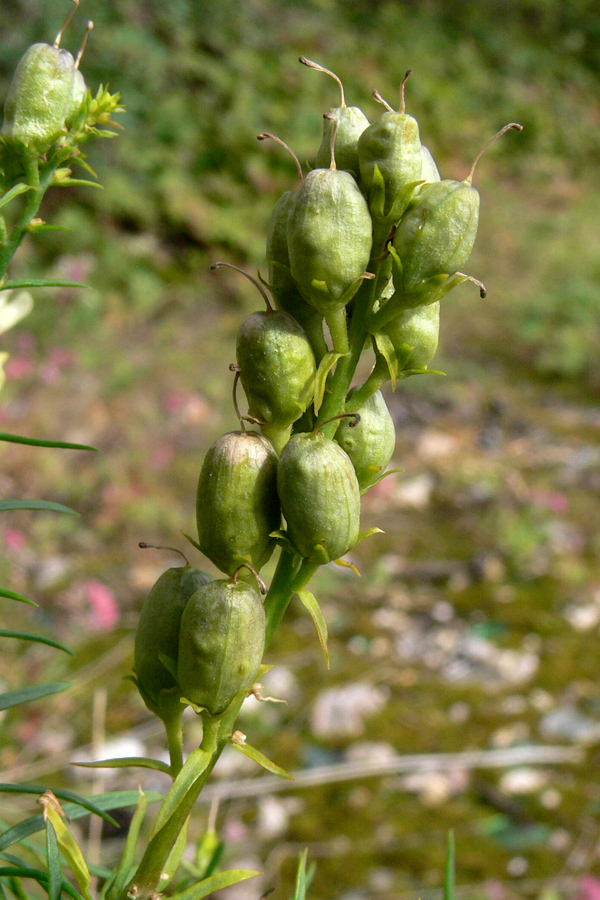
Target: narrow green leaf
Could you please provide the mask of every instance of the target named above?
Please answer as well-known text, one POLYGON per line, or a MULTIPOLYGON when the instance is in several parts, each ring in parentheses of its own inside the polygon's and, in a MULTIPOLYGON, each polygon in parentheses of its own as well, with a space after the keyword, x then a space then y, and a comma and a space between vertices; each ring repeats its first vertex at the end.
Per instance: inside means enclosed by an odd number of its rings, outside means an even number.
MULTIPOLYGON (((0 835, 0 851, 21 841, 30 835, 40 831, 45 827, 43 816, 38 814, 20 822, 0 835)), ((139 791, 116 791, 94 796, 89 801, 99 811, 115 810, 135 806, 139 795, 139 791)), ((65 803, 64 810, 68 817, 72 821, 88 815, 90 811, 72 803, 65 803)), ((146 795, 149 803, 163 800, 163 795, 154 791, 148 791, 146 795)))
POLYGON ((19 510, 35 510, 60 512, 78 516, 79 513, 61 504, 50 501, 27 499, 16 499, 12 500, 0 500, 0 511, 19 510))
POLYGON ((46 847, 47 851, 48 881, 48 900, 59 900, 61 894, 62 882, 62 868, 56 833, 52 823, 48 820, 46 823, 46 847))
POLYGON ((63 855, 84 897, 88 900, 92 900, 90 891, 91 877, 85 858, 78 844, 63 818, 64 813, 57 800, 51 793, 47 792, 40 798, 40 802, 44 804, 44 815, 46 822, 50 821, 56 832, 56 837, 63 855))
POLYGON ((62 187, 65 186, 90 186, 96 188, 103 189, 103 185, 89 180, 67 178, 60 181, 56 186, 62 187))
POLYGON ((148 807, 148 800, 144 792, 140 790, 136 808, 129 828, 124 851, 122 857, 115 875, 113 883, 107 893, 107 897, 111 900, 118 898, 129 879, 132 866, 133 866, 139 833, 148 807))
POLYGON ((360 532, 355 546, 367 538, 376 534, 381 534, 385 533, 383 530, 377 527, 371 527, 360 532))
POLYGON ((33 234, 59 231, 64 232, 72 231, 69 226, 51 225, 43 222, 32 223, 27 227, 27 231, 33 234))
POLYGON ((308 848, 306 848, 299 857, 295 887, 293 900, 306 900, 306 891, 307 887, 306 882, 306 864, 308 852, 308 848))
POLYGON ((186 890, 172 896, 171 900, 200 900, 217 891, 236 884, 244 880, 254 877, 262 873, 258 871, 241 869, 236 869, 214 874, 186 890))
POLYGON ((115 768, 138 767, 148 768, 170 774, 170 769, 169 765, 162 761, 149 758, 139 757, 132 757, 128 758, 113 758, 101 761, 87 762, 72 762, 71 765, 84 768, 115 768))
POLYGON ((33 701, 52 694, 64 691, 70 687, 70 684, 57 682, 38 685, 7 692, 0 694, 0 711, 4 710, 23 703, 33 701))
POLYGON ((394 474, 400 473, 404 471, 403 469, 390 469, 380 473, 374 480, 370 482, 368 486, 361 490, 361 494, 363 494, 378 484, 389 475, 394 474))
POLYGON ((200 547, 197 541, 194 540, 190 535, 183 531, 182 530, 182 534, 196 549, 200 550, 200 547))
POLYGON ((283 769, 274 763, 258 750, 245 742, 235 740, 231 736, 228 741, 234 748, 250 758, 268 771, 283 778, 294 780, 292 776, 283 769))
POLYGON ((178 835, 172 850, 164 866, 158 887, 161 893, 167 888, 176 873, 178 869, 185 851, 187 842, 187 833, 190 817, 188 816, 187 820, 178 835))
POLYGON ((372 215, 380 218, 384 217, 385 196, 385 183, 379 166, 375 162, 373 173, 373 177, 371 187, 369 194, 369 206, 372 215))
POLYGON ((10 442, 27 445, 51 448, 83 450, 98 452, 98 448, 86 445, 66 442, 43 440, 31 438, 23 436, 0 432, 0 441, 10 442))
POLYGON ((200 777, 207 767, 213 755, 208 751, 198 748, 189 755, 167 794, 163 803, 160 808, 153 831, 153 836, 159 831, 175 811, 195 781, 200 777))
POLYGON ((60 287, 81 288, 87 288, 88 285, 81 283, 62 280, 27 279, 7 281, 0 286, 1 290, 8 290, 20 288, 60 287))
POLYGON ((0 629, 0 637, 21 639, 27 641, 41 643, 60 650, 70 655, 73 655, 71 651, 61 644, 49 638, 40 635, 23 632, 9 631, 0 629))
POLYGON ((28 604, 37 607, 38 605, 37 603, 17 593, 8 590, 0 587, 0 597, 3 597, 28 604))
POLYGON ((319 365, 315 379, 314 408, 316 415, 322 405, 326 384, 327 376, 335 364, 344 354, 332 351, 328 351, 324 356, 319 365))
POLYGON ((444 900, 454 900, 455 874, 455 848, 454 833, 451 828, 448 832, 447 851, 445 869, 444 892, 444 900))
POLYGON ((15 185, 0 198, 0 208, 6 205, 12 200, 21 194, 26 192, 32 189, 32 186, 20 183, 15 185))
MULTIPOLYGON (((61 800, 67 801, 81 807, 88 812, 96 814, 114 826, 119 827, 117 821, 100 807, 90 800, 84 798, 73 792, 63 789, 58 788, 53 791, 55 796, 61 800)), ((11 783, 0 783, 0 792, 5 793, 41 795, 48 789, 45 786, 39 785, 19 785, 11 783)))
POLYGON ((304 588, 296 591, 297 595, 311 616, 315 625, 321 646, 325 656, 327 667, 330 668, 329 658, 327 645, 328 637, 328 632, 327 625, 317 600, 313 594, 308 590, 304 588))

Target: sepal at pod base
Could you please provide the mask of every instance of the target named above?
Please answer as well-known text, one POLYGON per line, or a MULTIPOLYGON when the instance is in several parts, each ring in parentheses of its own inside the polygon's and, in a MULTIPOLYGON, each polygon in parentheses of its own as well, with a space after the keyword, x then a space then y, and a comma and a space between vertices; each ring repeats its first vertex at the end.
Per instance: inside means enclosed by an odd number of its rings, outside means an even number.
MULTIPOLYGON (((348 418, 341 420, 334 439, 348 455, 354 467, 359 485, 361 495, 378 480, 381 473, 389 464, 395 449, 395 428, 393 420, 381 391, 376 391, 357 411, 361 419, 354 426, 348 418)), ((348 398, 352 396, 352 390, 348 398)))
POLYGON ((209 575, 189 565, 168 568, 159 578, 150 591, 142 607, 135 636, 134 655, 134 668, 135 680, 143 700, 148 708, 162 719, 169 718, 182 708, 180 702, 181 692, 174 676, 161 661, 161 657, 171 660, 176 667, 178 652, 180 623, 183 611, 191 596, 201 587, 213 580, 209 575))
POLYGON ((198 548, 224 573, 231 575, 243 564, 249 563, 258 571, 268 560, 275 546, 271 533, 280 526, 281 516, 276 484, 277 455, 270 441, 259 433, 242 431, 225 434, 214 443, 207 453, 200 473, 197 492, 196 514, 198 530, 198 548))
POLYGON ((334 441, 318 432, 298 433, 292 436, 281 453, 277 471, 277 483, 283 514, 287 524, 287 539, 300 555, 315 562, 324 563, 338 559, 355 546, 359 539, 360 515, 360 490, 354 467, 346 452, 334 441))
POLYGON ((177 673, 179 686, 184 697, 213 716, 221 715, 240 692, 250 690, 257 677, 264 652, 266 622, 263 604, 255 588, 245 582, 237 581, 235 574, 232 580, 218 579, 202 587, 192 596, 185 609, 181 621, 177 673))

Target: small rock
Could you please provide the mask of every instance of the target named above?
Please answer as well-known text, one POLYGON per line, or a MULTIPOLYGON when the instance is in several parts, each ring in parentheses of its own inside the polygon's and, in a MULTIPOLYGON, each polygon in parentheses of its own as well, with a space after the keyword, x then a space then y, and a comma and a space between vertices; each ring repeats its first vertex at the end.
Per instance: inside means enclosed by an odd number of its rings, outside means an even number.
POLYGON ((539 726, 540 731, 543 737, 565 739, 580 744, 594 744, 600 742, 600 722, 583 715, 573 706, 563 706, 547 713, 542 719, 539 726))
POLYGON ((350 684, 325 690, 317 695, 311 715, 311 729, 315 735, 322 738, 341 737, 358 737, 364 732, 364 718, 378 713, 384 708, 389 696, 389 690, 383 687, 375 686, 362 682, 350 684))
POLYGON ((520 767, 508 771, 503 774, 499 782, 499 787, 502 792, 506 794, 517 795, 524 795, 536 793, 546 786, 548 781, 547 774, 541 770, 530 767, 520 767))
POLYGON ((413 478, 398 482, 393 492, 392 497, 395 504, 401 508, 408 507, 420 510, 426 509, 430 502, 432 493, 435 486, 435 480, 430 474, 421 474, 413 478))

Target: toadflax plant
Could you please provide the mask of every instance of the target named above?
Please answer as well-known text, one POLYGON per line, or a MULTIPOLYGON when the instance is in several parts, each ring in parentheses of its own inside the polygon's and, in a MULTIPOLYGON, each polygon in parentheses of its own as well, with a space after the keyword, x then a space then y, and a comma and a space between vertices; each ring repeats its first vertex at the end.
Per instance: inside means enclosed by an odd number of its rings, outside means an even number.
MULTIPOLYGON (((195 900, 256 874, 245 870, 213 873, 215 861, 185 877, 178 876, 191 812, 222 750, 228 743, 270 771, 287 778, 286 773, 250 745, 234 725, 241 705, 267 667, 262 660, 293 595, 297 595, 312 617, 327 659, 327 624, 309 584, 319 566, 342 560, 359 542, 380 529, 360 530, 361 495, 384 477, 394 449, 394 426, 380 387, 428 371, 437 348, 441 299, 457 285, 469 279, 485 291, 483 284, 464 272, 477 232, 479 196, 471 184, 477 160, 464 180, 442 179, 430 152, 422 144, 417 121, 405 111, 405 78, 401 85, 398 112, 374 91, 385 110, 372 124, 358 107, 347 107, 341 81, 322 66, 301 56, 300 63, 334 77, 341 89, 341 104, 327 112, 315 167, 305 174, 291 150, 300 180, 277 200, 267 231, 265 276, 248 276, 259 289, 265 306, 242 321, 236 344, 233 397, 240 429, 220 437, 207 452, 197 480, 196 535, 185 535, 225 576, 215 580, 187 562, 163 572, 144 603, 136 635, 133 679, 146 705, 165 725, 170 762, 146 758, 106 760, 86 765, 109 767, 139 766, 167 772, 173 780, 145 842, 139 837, 149 798, 141 792, 121 859, 112 872, 103 871, 100 900, 152 900, 175 879, 174 898, 195 900), (183 759, 182 712, 187 706, 201 717, 204 732, 200 746, 183 759), (373 369, 363 383, 352 383, 363 353, 374 356, 373 369), (275 552, 279 559, 268 587, 259 573, 275 552), (247 401, 247 413, 240 409, 237 391, 240 384, 247 401)), ((78 67, 59 51, 60 35, 54 47, 32 51, 9 94, 5 146, 22 167, 21 191, 37 191, 36 173, 43 172, 44 183, 72 183, 70 174, 47 173, 50 160, 69 159, 90 129, 93 104, 109 102, 85 93, 82 108, 74 114, 62 86, 78 67), (58 79, 51 113, 41 127, 39 103, 30 105, 36 125, 25 124, 17 86, 35 81, 29 69, 37 65, 40 79, 58 79)), ((48 875, 37 880, 54 900, 65 888, 61 865, 71 868, 82 897, 91 898, 89 872, 54 799, 44 800, 48 875)), ((307 896, 306 855, 300 861, 294 898, 307 896)), ((281 138, 263 132, 259 137, 285 145, 281 138)), ((495 136, 522 126, 510 123, 495 136)))

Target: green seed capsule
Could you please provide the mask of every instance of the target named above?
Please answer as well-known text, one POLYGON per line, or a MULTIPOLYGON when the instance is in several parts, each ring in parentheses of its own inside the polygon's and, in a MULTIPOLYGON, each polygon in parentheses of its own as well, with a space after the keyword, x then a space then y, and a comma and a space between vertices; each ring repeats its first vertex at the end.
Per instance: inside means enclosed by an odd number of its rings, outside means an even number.
POLYGON ((426 369, 429 363, 434 357, 438 347, 440 315, 440 300, 434 303, 407 310, 402 313, 383 329, 392 341, 398 361, 399 372, 410 369, 426 369))
POLYGON ((160 653, 177 663, 180 623, 183 611, 189 599, 198 589, 212 580, 210 576, 189 565, 167 569, 159 578, 146 598, 141 611, 135 637, 134 670, 139 691, 147 707, 162 719, 169 718, 181 709, 180 697, 181 693, 174 675, 168 670, 160 659, 160 653))
POLYGON ((265 615, 263 605, 257 591, 247 583, 217 580, 200 588, 187 603, 181 621, 177 673, 181 691, 185 697, 215 716, 224 712, 238 693, 250 690, 257 676, 264 652, 265 640, 265 615))
POLYGON ((232 432, 220 437, 207 453, 200 473, 197 494, 197 520, 200 550, 222 571, 230 575, 242 564, 249 563, 258 571, 268 560, 276 543, 270 534, 280 527, 280 511, 276 487, 277 454, 269 440, 258 433, 232 432))
POLYGON ((421 145, 421 155, 422 161, 421 180, 426 183, 430 183, 440 181, 441 177, 437 166, 430 151, 425 145, 421 145))
POLYGON ((73 95, 75 64, 72 54, 58 47, 43 43, 36 43, 27 50, 17 66, 5 103, 2 136, 6 141, 20 145, 38 153, 45 151, 63 131, 73 95))
POLYGON ((360 492, 355 470, 349 457, 338 444, 318 432, 294 434, 282 451, 277 470, 277 485, 290 542, 300 555, 322 561, 335 560, 350 550, 358 541, 360 517, 360 492))
POLYGON ((316 370, 315 357, 308 337, 299 324, 286 312, 260 312, 253 313, 244 320, 238 332, 236 348, 237 361, 240 368, 240 379, 248 400, 250 415, 279 430, 287 429, 304 413, 313 399, 316 370))
MULTIPOLYGON (((337 429, 335 440, 349 456, 355 470, 361 493, 365 493, 390 462, 395 448, 395 430, 394 423, 381 391, 376 391, 357 411, 360 416, 360 421, 354 427, 349 419, 343 419, 337 429)), ((352 396, 352 390, 348 397, 352 396)))
POLYGON ((319 64, 301 56, 299 62, 328 75, 336 81, 340 89, 340 106, 330 109, 328 115, 324 117, 324 125, 322 141, 317 153, 316 164, 317 168, 328 168, 331 162, 332 142, 333 137, 336 164, 338 168, 350 172, 357 180, 359 176, 358 140, 363 131, 368 127, 369 121, 360 108, 346 106, 343 84, 337 75, 319 64), (333 128, 336 127, 335 139, 333 135, 333 128))
POLYGON ((329 168, 311 170, 296 193, 288 221, 287 236, 291 273, 304 299, 325 316, 331 311, 342 308, 350 297, 343 296, 365 272, 369 262, 372 242, 372 224, 366 201, 350 172, 329 168))
POLYGON ((361 184, 366 195, 369 199, 369 207, 376 225, 390 218, 396 222, 407 207, 416 183, 421 179, 422 163, 421 146, 417 120, 404 112, 404 85, 408 72, 401 86, 401 109, 397 113, 375 93, 376 98, 386 106, 387 110, 360 135, 358 146, 361 184))
POLYGON ((461 270, 471 254, 477 233, 479 212, 479 193, 471 185, 449 179, 424 185, 412 202, 410 208, 400 222, 394 235, 393 244, 402 262, 401 283, 395 282, 396 289, 412 294, 431 278, 441 275, 449 275, 461 270))
POLYGON ((278 308, 288 313, 296 319, 302 327, 310 329, 316 319, 321 320, 321 316, 302 297, 291 274, 287 237, 288 220, 295 196, 296 191, 286 191, 278 200, 271 215, 268 226, 266 255, 268 270, 269 286, 278 308))

